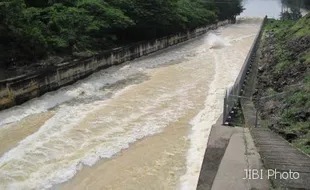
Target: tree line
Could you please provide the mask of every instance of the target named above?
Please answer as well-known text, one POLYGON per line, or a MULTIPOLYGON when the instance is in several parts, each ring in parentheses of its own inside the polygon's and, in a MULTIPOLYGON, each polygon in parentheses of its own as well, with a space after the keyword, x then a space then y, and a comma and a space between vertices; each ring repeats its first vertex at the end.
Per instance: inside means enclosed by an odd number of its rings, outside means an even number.
POLYGON ((299 8, 310 9, 310 0, 281 0, 281 3, 288 6, 290 8, 299 8))
POLYGON ((44 59, 51 55, 64 56, 71 56, 81 52, 97 52, 137 41, 152 39, 175 33, 194 29, 198 27, 217 22, 219 20, 232 19, 241 13, 243 9, 240 0, 220 1, 222 0, 0 0, 0 66, 7 67, 13 64, 28 64, 40 59, 44 59))

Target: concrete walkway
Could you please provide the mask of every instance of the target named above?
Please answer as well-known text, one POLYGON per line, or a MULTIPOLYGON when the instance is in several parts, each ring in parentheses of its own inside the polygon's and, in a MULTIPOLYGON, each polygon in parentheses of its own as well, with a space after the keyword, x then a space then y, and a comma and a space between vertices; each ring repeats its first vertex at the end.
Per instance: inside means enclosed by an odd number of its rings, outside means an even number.
POLYGON ((251 180, 246 176, 245 171, 248 169, 252 169, 263 170, 263 166, 259 155, 250 134, 249 130, 245 128, 235 127, 229 127, 221 126, 220 121, 212 127, 212 128, 201 171, 197 188, 199 190, 238 190, 269 189, 270 185, 265 173, 263 173, 262 179, 251 180))
POLYGON ((269 181, 267 178, 266 172, 262 174, 265 176, 260 176, 259 179, 252 179, 253 176, 246 175, 246 172, 251 171, 248 169, 254 169, 260 171, 263 167, 260 157, 254 145, 253 140, 250 134, 248 129, 244 128, 235 128, 227 148, 212 186, 211 190, 236 190, 265 189, 269 189, 269 181))

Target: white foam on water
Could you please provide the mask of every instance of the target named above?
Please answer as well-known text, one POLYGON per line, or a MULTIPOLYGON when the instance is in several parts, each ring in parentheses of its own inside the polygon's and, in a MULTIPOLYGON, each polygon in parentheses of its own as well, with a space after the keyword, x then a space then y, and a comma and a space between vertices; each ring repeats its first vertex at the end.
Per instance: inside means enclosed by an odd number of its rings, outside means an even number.
MULTIPOLYGON (((192 126, 192 130, 189 135, 190 143, 190 147, 187 153, 187 169, 185 174, 180 179, 179 189, 184 190, 189 190, 197 188, 199 176, 210 132, 212 127, 219 118, 222 113, 223 105, 223 101, 225 89, 233 83, 237 76, 247 54, 235 54, 242 50, 234 49, 237 47, 229 47, 228 42, 234 43, 245 39, 251 37, 254 39, 255 34, 237 34, 235 33, 230 36, 226 35, 226 39, 224 42, 221 37, 212 34, 208 36, 207 40, 208 44, 214 45, 222 48, 213 48, 209 49, 215 60, 215 75, 210 85, 205 102, 205 106, 190 123, 192 126)), ((238 30, 249 27, 258 28, 258 21, 255 25, 247 24, 240 26, 231 26, 234 27, 240 27, 238 30)), ((249 45, 248 49, 250 49, 249 45)))
POLYGON ((161 93, 164 89, 159 88, 157 92, 149 92, 160 94, 155 98, 149 99, 147 94, 134 100, 129 100, 123 103, 121 108, 113 110, 105 115, 100 115, 88 123, 81 123, 85 118, 87 114, 99 112, 106 107, 110 106, 111 102, 116 99, 128 90, 136 85, 131 85, 115 95, 112 99, 73 106, 65 105, 35 133, 20 142, 19 145, 3 155, 0 159, 0 181, 6 181, 0 185, 1 189, 12 189, 16 190, 27 189, 48 189, 57 184, 63 183, 71 178, 85 165, 92 166, 99 160, 105 158, 110 158, 122 150, 128 148, 129 144, 148 136, 161 132, 169 123, 177 121, 179 117, 192 107, 192 103, 187 99, 189 90, 195 88, 195 85, 189 84, 184 84, 178 89, 169 93, 161 93), (167 108, 167 102, 170 102, 167 108), (135 101, 139 101, 138 105, 135 101))
POLYGON ((207 43, 207 44, 211 50, 212 48, 215 49, 221 48, 227 46, 228 46, 231 44, 224 39, 217 35, 213 33, 209 33, 206 39, 207 43))
POLYGON ((74 99, 77 98, 91 96, 98 94, 101 88, 109 84, 112 84, 124 79, 141 71, 142 70, 135 70, 134 68, 125 72, 124 72, 116 67, 114 67, 107 70, 96 73, 87 79, 79 82, 75 84, 58 90, 53 92, 50 92, 42 96, 29 101, 20 106, 16 106, 14 107, 0 112, 0 127, 5 124, 13 122, 18 121, 30 115, 44 112, 56 106, 74 99))
MULTIPOLYGON (((24 189, 46 189, 51 188, 54 183, 61 183, 73 177, 82 167, 82 162, 78 159, 67 160, 68 164, 62 165, 56 162, 53 164, 53 160, 57 160, 61 162, 61 157, 66 154, 72 154, 75 152, 70 152, 70 148, 74 151, 82 142, 74 141, 74 133, 72 138, 65 138, 65 135, 69 133, 85 118, 87 114, 95 111, 109 102, 107 101, 97 101, 90 104, 85 104, 74 106, 69 106, 63 105, 53 117, 45 122, 45 123, 38 131, 19 142, 18 146, 5 153, 0 159, 0 181, 5 181, 9 184, 1 183, 0 185, 1 189, 23 190, 24 189), (52 141, 58 141, 58 144, 48 144, 52 141), (40 167, 37 172, 34 171, 36 165, 40 167), (21 181, 16 181, 16 177, 24 179, 21 181), (57 167, 58 164, 65 167, 57 167), (33 169, 29 169, 28 167, 33 167, 33 169), (9 168, 6 167, 10 164, 9 168)), ((131 85, 116 93, 114 97, 115 98, 131 87, 131 85)), ((82 133, 86 134, 89 132, 86 128, 82 133)), ((80 138, 81 141, 85 140, 85 138, 80 138)))
POLYGON ((214 78, 209 87, 208 93, 205 102, 205 108, 197 114, 197 115, 190 123, 192 126, 192 131, 189 136, 190 142, 190 147, 187 153, 187 168, 186 172, 180 179, 180 189, 183 190, 196 189, 198 181, 198 177, 200 172, 203 156, 204 158, 204 152, 211 128, 211 127, 216 121, 221 112, 220 108, 222 104, 220 104, 221 100, 220 92, 218 90, 219 86, 221 86, 224 84, 218 84, 219 77, 222 77, 218 68, 218 64, 216 61, 216 73, 214 78))
POLYGON ((62 104, 81 97, 90 97, 93 95, 103 95, 98 91, 102 88, 107 85, 113 84, 121 80, 125 80, 130 76, 135 75, 138 73, 144 73, 146 69, 148 69, 156 67, 184 57, 192 52, 194 47, 198 44, 202 42, 198 41, 193 41, 186 45, 174 47, 174 48, 156 55, 156 56, 151 55, 151 56, 141 58, 128 63, 123 64, 118 66, 113 66, 107 69, 95 73, 86 79, 80 81, 72 85, 65 87, 53 92, 49 92, 42 96, 31 100, 19 106, 17 106, 1 111, 0 112, 0 128, 6 124, 18 121, 30 115, 44 112, 50 109, 62 104))

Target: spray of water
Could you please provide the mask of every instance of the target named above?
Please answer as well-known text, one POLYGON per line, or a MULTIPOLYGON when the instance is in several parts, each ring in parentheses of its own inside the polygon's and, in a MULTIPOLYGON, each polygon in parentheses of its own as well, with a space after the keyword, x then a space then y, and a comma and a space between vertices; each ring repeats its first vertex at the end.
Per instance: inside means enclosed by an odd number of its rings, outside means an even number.
POLYGON ((223 47, 230 46, 230 43, 213 33, 212 33, 208 34, 208 35, 206 39, 206 42, 209 48, 212 49, 219 49, 223 47))

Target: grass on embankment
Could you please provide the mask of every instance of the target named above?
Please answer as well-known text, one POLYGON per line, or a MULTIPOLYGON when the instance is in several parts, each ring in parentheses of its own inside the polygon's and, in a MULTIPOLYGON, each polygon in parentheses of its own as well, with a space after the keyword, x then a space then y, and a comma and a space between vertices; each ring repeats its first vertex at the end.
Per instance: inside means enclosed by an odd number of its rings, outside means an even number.
POLYGON ((261 67, 258 78, 257 93, 257 98, 273 95, 275 95, 255 103, 261 111, 264 122, 268 127, 280 134, 295 146, 304 152, 310 155, 310 14, 309 14, 297 21, 290 21, 268 20, 265 27, 264 31, 262 56, 259 64, 261 67))

